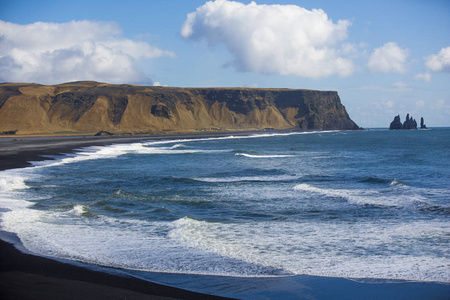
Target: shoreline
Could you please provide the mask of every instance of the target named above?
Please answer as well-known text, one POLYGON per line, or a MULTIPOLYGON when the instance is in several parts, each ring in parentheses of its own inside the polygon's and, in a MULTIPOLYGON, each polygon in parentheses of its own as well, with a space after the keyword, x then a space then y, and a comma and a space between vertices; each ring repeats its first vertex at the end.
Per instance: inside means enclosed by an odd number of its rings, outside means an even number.
POLYGON ((17 168, 22 168, 31 166, 30 161, 41 161, 55 159, 50 156, 56 156, 73 153, 78 149, 93 146, 105 146, 115 144, 123 144, 147 141, 186 139, 191 139, 210 138, 232 136, 246 136, 256 134, 285 133, 297 131, 293 130, 275 130, 273 131, 230 131, 183 133, 154 135, 118 136, 39 136, 19 137, 9 136, 0 137, 0 171, 17 168))
MULTIPOLYGON (((30 299, 34 298, 57 299, 65 298, 72 299, 88 298, 93 299, 107 298, 118 299, 227 299, 222 297, 203 294, 165 285, 155 283, 150 280, 139 279, 130 275, 106 272, 107 268, 81 263, 66 262, 56 259, 35 255, 26 251, 21 251, 23 248, 18 237, 11 233, 0 231, 0 299, 30 299)), ((283 133, 294 131, 281 131, 215 132, 148 136, 76 137, 33 137, 10 139, 0 139, 0 171, 30 166, 29 161, 41 161, 55 158, 47 157, 73 153, 78 149, 91 146, 102 146, 114 144, 156 140, 165 140, 220 137, 226 136, 283 133)), ((363 283, 343 278, 334 278, 299 275, 281 280, 283 288, 288 285, 291 290, 295 289, 297 298, 327 299, 331 297, 342 299, 381 298, 388 299, 450 299, 450 285, 445 283, 419 282, 384 283, 363 283)), ((219 281, 241 282, 252 281, 255 285, 256 279, 232 279, 216 275, 214 280, 219 281)), ((283 290, 279 288, 277 296, 269 289, 273 288, 269 284, 262 296, 283 298, 283 290)), ((258 281, 260 285, 270 283, 268 279, 258 281)), ((187 276, 191 276, 174 274, 173 276, 187 276)))
MULTIPOLYGON (((84 298, 95 299, 105 298, 113 299, 226 299, 226 298, 194 292, 151 282, 130 276, 111 274, 104 271, 98 271, 90 269, 88 264, 81 266, 69 263, 65 263, 55 259, 35 255, 25 250, 19 239, 15 234, 0 230, 0 299, 62 299, 80 299, 84 298)), ((110 136, 106 137, 84 136, 20 137, 5 137, 0 140, 0 171, 31 166, 30 161, 38 161, 51 160, 57 157, 76 152, 77 149, 93 146, 100 146, 156 140, 196 138, 206 138, 233 135, 249 135, 257 132, 223 132, 211 133, 204 133, 161 135, 125 136, 110 136)))
POLYGON ((6 299, 115 299, 227 299, 222 297, 198 293, 155 283, 124 275, 122 276, 69 263, 65 263, 57 260, 32 254, 19 250, 16 243, 10 243, 12 239, 19 239, 11 233, 2 232, 0 242, 0 299, 6 299), (4 240, 5 234, 10 236, 7 241, 4 240))

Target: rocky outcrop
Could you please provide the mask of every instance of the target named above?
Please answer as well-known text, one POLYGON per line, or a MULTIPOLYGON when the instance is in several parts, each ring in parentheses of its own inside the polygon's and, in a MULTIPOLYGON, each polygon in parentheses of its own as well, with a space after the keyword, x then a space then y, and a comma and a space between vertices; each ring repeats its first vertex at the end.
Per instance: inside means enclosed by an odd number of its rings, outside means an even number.
POLYGON ((421 117, 420 128, 421 129, 427 129, 426 125, 425 125, 423 117, 421 117))
POLYGON ((275 89, 227 88, 182 88, 124 85, 115 85, 93 82, 75 82, 50 86, 31 84, 0 84, 0 131, 18 130, 16 134, 50 133, 66 131, 93 133, 103 131, 118 134, 127 132, 140 133, 188 132, 208 128, 219 128, 227 130, 246 130, 270 128, 279 129, 295 128, 305 130, 360 129, 349 117, 336 91, 326 91, 275 89))
MULTIPOLYGON (((409 129, 417 129, 417 123, 415 119, 411 116, 410 118, 409 113, 406 115, 406 119, 405 122, 402 123, 399 115, 394 117, 394 119, 391 123, 389 128, 390 130, 409 129)), ((423 118, 421 118, 421 127, 422 129, 423 122, 423 118)))
POLYGON ((403 129, 403 125, 401 121, 399 114, 398 116, 395 116, 393 121, 390 124, 390 125, 389 129, 392 130, 396 130, 403 129))
POLYGON ((405 122, 403 124, 403 129, 417 129, 417 123, 414 118, 410 117, 409 114, 407 114, 405 122))

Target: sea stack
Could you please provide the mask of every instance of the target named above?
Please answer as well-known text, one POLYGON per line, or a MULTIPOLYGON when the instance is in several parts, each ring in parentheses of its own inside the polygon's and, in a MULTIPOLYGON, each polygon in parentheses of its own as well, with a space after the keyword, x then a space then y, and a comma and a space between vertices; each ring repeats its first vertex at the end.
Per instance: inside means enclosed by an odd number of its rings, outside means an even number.
POLYGON ((409 112, 406 117, 406 119, 404 123, 403 124, 403 129, 417 129, 417 123, 414 118, 409 116, 409 112))
POLYGON ((421 116, 420 129, 427 129, 426 124, 424 122, 423 116, 422 118, 421 116))
POLYGON ((403 129, 403 125, 400 118, 400 115, 398 115, 394 117, 394 119, 391 123, 389 129, 392 130, 396 130, 403 129))
MULTIPOLYGON (((389 130, 411 129, 417 129, 417 123, 415 119, 411 116, 410 118, 409 112, 406 116, 406 120, 402 123, 399 115, 395 116, 393 121, 390 124, 389 130)), ((423 116, 421 119, 421 129, 426 129, 426 125, 423 122, 423 116)))

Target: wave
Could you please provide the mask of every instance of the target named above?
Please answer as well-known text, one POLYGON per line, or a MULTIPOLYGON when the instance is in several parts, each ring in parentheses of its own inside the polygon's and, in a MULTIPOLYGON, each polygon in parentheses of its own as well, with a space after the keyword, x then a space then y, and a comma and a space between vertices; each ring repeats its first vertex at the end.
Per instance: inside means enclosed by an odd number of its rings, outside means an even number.
POLYGON ((86 206, 82 205, 75 205, 72 210, 71 210, 68 212, 76 216, 85 216, 92 215, 89 211, 86 206))
MULTIPOLYGON (((231 136, 192 139, 181 139, 173 140, 151 141, 142 142, 127 144, 121 144, 102 146, 93 146, 75 149, 75 153, 64 154, 62 158, 59 156, 51 157, 57 159, 55 162, 54 160, 46 161, 32 162, 34 167, 47 167, 79 162, 89 160, 114 158, 128 154, 178 154, 211 153, 230 152, 233 150, 216 150, 194 149, 182 143, 220 140, 264 138, 270 137, 324 133, 337 132, 335 131, 312 131, 310 132, 295 132, 281 133, 259 134, 237 136, 229 135, 231 136), (174 144, 169 147, 158 147, 161 145, 166 145, 168 144, 174 144)), ((239 155, 255 158, 271 158, 290 157, 293 155, 253 155, 243 153, 239 155)))
POLYGON ((317 194, 332 198, 338 198, 346 200, 350 204, 366 206, 396 207, 415 207, 415 203, 424 203, 425 199, 418 193, 404 194, 391 194, 384 190, 351 189, 336 189, 320 188, 305 183, 294 186, 294 190, 301 191, 313 194, 317 194))
MULTIPOLYGON (((343 223, 338 226, 332 222, 314 223, 307 221, 302 223, 285 221, 277 222, 239 223, 221 223, 202 221, 187 217, 171 222, 172 228, 168 235, 171 239, 192 248, 205 250, 238 260, 278 270, 276 274, 306 274, 310 275, 353 278, 373 278, 397 280, 410 280, 450 282, 450 278, 447 269, 449 265, 448 259, 434 255, 436 251, 445 251, 442 241, 426 252, 416 244, 427 243, 420 238, 425 236, 430 240, 441 240, 443 232, 449 232, 450 228, 445 222, 417 220, 409 223, 390 222, 383 224, 375 220, 371 222, 343 223), (403 248, 409 248, 412 255, 403 255, 403 248), (418 268, 427 272, 415 272, 418 268)), ((275 275, 269 272, 265 276, 275 275)))
POLYGON ((319 134, 328 133, 339 132, 339 130, 328 130, 324 131, 319 131, 297 132, 275 133, 259 133, 248 135, 233 135, 218 137, 186 139, 169 140, 155 141, 149 141, 142 144, 146 145, 160 145, 165 144, 180 143, 210 141, 224 140, 241 139, 254 139, 271 137, 284 136, 298 135, 319 134))
POLYGON ((427 281, 450 282, 448 271, 448 258, 435 255, 446 250, 445 233, 450 232, 449 223, 437 220, 415 220, 405 223, 398 223, 394 220, 353 222, 344 222, 338 225, 332 222, 289 221, 227 222, 223 223, 198 220, 187 216, 171 222, 138 220, 102 216, 97 218, 79 218, 89 209, 82 205, 75 205, 68 213, 73 215, 69 222, 60 219, 69 215, 56 212, 27 209, 8 212, 5 217, 6 228, 18 233, 26 248, 35 253, 118 268, 135 270, 192 274, 208 274, 231 276, 269 277, 302 274, 321 276, 420 280, 427 281), (418 244, 431 242, 433 247, 428 250, 418 244), (410 255, 404 255, 402 250, 409 248, 410 255))
POLYGON ((105 159, 110 159, 129 154, 165 155, 190 154, 200 154, 221 153, 230 152, 233 150, 219 150, 197 149, 186 146, 182 144, 178 144, 168 147, 152 147, 151 145, 165 144, 170 142, 166 141, 165 142, 145 143, 122 144, 105 146, 95 146, 74 150, 77 152, 62 156, 59 160, 52 160, 32 163, 35 168, 42 168, 81 162, 90 160, 105 159))
POLYGON ((177 144, 176 144, 170 147, 170 149, 176 149, 183 148, 187 148, 187 146, 183 144, 179 143, 177 144))
POLYGON ((395 179, 389 179, 373 177, 369 177, 362 179, 361 182, 371 183, 378 184, 387 184, 391 186, 400 185, 405 185, 404 183, 399 180, 395 179))
POLYGON ((25 183, 25 178, 21 176, 14 175, 10 175, 2 173, 2 175, 0 178, 0 191, 11 191, 25 189, 29 188, 25 183))
MULTIPOLYGON (((284 133, 270 133, 246 135, 216 137, 208 138, 150 141, 127 144, 120 144, 101 146, 93 146, 74 149, 75 153, 71 153, 48 157, 55 160, 31 162, 34 167, 46 167, 74 163, 89 160, 114 158, 128 154, 175 154, 206 153, 229 152, 233 150, 209 150, 193 149, 174 151, 169 151, 186 148, 191 148, 182 143, 220 140, 239 139, 249 139, 282 136, 329 133, 338 131, 329 130, 331 131, 290 132, 284 133), (170 147, 150 147, 152 146, 165 145, 174 144, 170 147)), ((248 157, 260 158, 281 157, 289 157, 292 155, 262 155, 256 156, 248 155, 248 157)), ((246 156, 244 152, 242 155, 246 156)))
POLYGON ((282 158, 293 157, 296 155, 258 155, 243 153, 236 153, 235 156, 242 156, 250 158, 282 158))

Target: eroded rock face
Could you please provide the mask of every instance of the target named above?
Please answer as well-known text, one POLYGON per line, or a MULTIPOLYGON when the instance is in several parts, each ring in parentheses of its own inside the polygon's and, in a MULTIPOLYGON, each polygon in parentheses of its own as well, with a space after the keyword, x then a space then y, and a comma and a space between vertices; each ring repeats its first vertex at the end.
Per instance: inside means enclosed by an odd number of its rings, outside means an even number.
POLYGON ((392 130, 396 130, 403 129, 403 125, 401 121, 399 114, 398 116, 395 116, 393 121, 391 123, 389 129, 392 130))
MULTIPOLYGON (((415 119, 411 116, 410 118, 409 112, 406 116, 406 118, 405 122, 402 123, 399 115, 395 117, 393 121, 391 123, 389 128, 390 130, 411 129, 417 129, 417 123, 415 119)), ((426 127, 423 122, 423 118, 421 118, 421 128, 423 128, 422 125, 426 127)))
POLYGON ((409 114, 407 114, 405 122, 403 124, 403 129, 417 129, 417 123, 414 118, 410 117, 409 114))
POLYGON ((306 130, 355 129, 360 129, 349 117, 336 91, 323 91, 280 89, 222 88, 182 88, 104 84, 95 82, 75 82, 51 86, 32 84, 0 84, 0 131, 18 130, 18 133, 50 133, 61 131, 99 132, 103 130, 111 132, 149 132, 194 131, 200 128, 223 128, 228 130, 272 128, 277 129, 297 128, 306 130))
POLYGON ((157 104, 152 106, 151 109, 151 114, 155 115, 153 116, 162 117, 168 119, 170 119, 172 116, 169 109, 168 108, 165 104, 159 103, 157 104))
POLYGON ((427 129, 427 128, 424 122, 424 118, 422 117, 421 116, 420 128, 423 129, 427 129))

